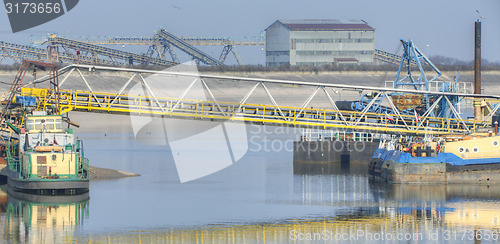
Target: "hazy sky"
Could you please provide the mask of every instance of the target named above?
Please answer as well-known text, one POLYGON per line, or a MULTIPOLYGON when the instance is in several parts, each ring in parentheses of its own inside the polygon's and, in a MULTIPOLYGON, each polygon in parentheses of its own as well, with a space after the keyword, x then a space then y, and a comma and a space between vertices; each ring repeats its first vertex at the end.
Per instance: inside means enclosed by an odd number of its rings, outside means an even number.
MULTIPOLYGON (((398 49, 400 39, 411 39, 428 55, 442 55, 465 60, 473 60, 474 21, 479 17, 475 10, 479 10, 485 17, 483 24, 483 57, 491 61, 500 61, 500 0, 349 0, 345 1, 325 0, 255 0, 251 1, 217 0, 210 1, 192 0, 147 0, 141 1, 119 0, 82 0, 72 11, 53 21, 23 32, 12 34, 6 13, 0 13, 0 40, 28 43, 30 34, 39 34, 54 33, 76 35, 151 36, 157 28, 161 26, 178 36, 256 36, 277 19, 363 19, 376 29, 376 48, 393 52, 398 49)), ((259 47, 239 48, 246 63, 264 63, 264 53, 259 47)), ((216 57, 223 48, 218 47, 207 50, 216 57)))

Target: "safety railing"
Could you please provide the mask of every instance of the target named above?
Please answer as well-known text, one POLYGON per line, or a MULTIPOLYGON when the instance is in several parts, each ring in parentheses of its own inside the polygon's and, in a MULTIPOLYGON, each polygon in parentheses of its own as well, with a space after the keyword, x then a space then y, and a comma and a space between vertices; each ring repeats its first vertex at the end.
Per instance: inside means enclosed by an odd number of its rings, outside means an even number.
POLYGON ((301 141, 343 141, 348 140, 359 141, 372 142, 375 140, 379 140, 380 134, 376 133, 366 132, 359 132, 340 130, 319 130, 308 128, 301 130, 301 141))
POLYGON ((89 160, 86 158, 84 156, 83 141, 81 140, 77 140, 76 142, 76 146, 77 160, 76 170, 77 169, 76 175, 80 178, 88 178, 89 176, 88 172, 89 170, 89 160))
MULTIPOLYGON (((429 91, 438 92, 448 92, 464 94, 472 94, 474 91, 474 86, 472 82, 459 82, 439 81, 433 81, 429 82, 429 91)), ((394 81, 390 80, 392 81, 385 81, 385 88, 393 88, 394 86, 394 81)))

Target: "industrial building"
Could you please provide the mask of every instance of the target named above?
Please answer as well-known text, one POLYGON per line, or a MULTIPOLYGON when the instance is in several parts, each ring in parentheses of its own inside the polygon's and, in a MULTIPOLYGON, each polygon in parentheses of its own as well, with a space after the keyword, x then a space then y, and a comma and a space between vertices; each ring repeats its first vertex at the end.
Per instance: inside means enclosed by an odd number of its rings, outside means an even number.
POLYGON ((266 29, 266 39, 265 43, 266 51, 266 66, 278 66, 287 64, 294 65, 306 65, 317 66, 329 64, 372 64, 374 59, 375 43, 375 29, 362 20, 306 20, 277 20, 266 29))

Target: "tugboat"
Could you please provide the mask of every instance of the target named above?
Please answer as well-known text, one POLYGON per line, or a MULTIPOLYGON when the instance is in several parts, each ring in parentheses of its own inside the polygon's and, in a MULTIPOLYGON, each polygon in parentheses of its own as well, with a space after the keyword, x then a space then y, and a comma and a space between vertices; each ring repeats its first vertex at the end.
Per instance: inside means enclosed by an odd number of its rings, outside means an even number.
POLYGON ((500 183, 500 136, 492 136, 491 133, 487 135, 452 136, 432 138, 427 138, 420 142, 403 142, 399 140, 385 141, 381 141, 379 148, 375 151, 369 165, 369 174, 375 178, 381 180, 394 183, 472 183, 486 184, 500 183))
POLYGON ((84 158, 83 144, 81 140, 75 140, 72 129, 63 130, 63 119, 61 115, 48 115, 44 112, 37 112, 37 115, 29 115, 24 118, 23 128, 18 128, 7 122, 9 126, 18 136, 17 140, 7 140, 6 157, 8 166, 7 181, 9 187, 16 191, 45 195, 70 194, 79 194, 88 192, 89 188, 89 177, 88 173, 89 165, 88 159, 84 158))

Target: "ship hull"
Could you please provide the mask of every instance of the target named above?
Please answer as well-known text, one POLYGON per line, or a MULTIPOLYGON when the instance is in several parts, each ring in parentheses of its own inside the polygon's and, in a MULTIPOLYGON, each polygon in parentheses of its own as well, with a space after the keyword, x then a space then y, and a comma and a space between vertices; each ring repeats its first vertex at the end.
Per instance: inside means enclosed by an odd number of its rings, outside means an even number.
POLYGON ((46 203, 44 204, 53 203, 59 204, 64 203, 72 203, 88 201, 89 199, 89 193, 88 191, 81 194, 69 195, 55 195, 57 196, 50 195, 46 195, 32 194, 16 191, 10 188, 8 190, 8 194, 14 198, 16 202, 22 201, 26 201, 40 203, 46 203))
POLYGON ((445 153, 441 153, 436 157, 412 157, 407 153, 395 150, 390 150, 385 153, 385 158, 380 158, 376 152, 370 163, 370 175, 375 178, 384 181, 394 183, 411 183, 426 184, 447 183, 452 184, 456 183, 479 184, 500 184, 500 158, 493 158, 477 160, 459 160, 445 153))
POLYGON ((89 179, 39 179, 19 179, 16 172, 11 171, 8 175, 7 182, 8 185, 12 190, 21 192, 37 194, 45 195, 66 194, 72 195, 73 194, 81 194, 89 191, 89 179))

